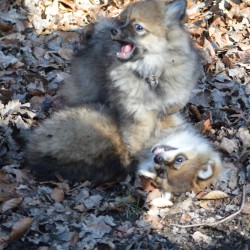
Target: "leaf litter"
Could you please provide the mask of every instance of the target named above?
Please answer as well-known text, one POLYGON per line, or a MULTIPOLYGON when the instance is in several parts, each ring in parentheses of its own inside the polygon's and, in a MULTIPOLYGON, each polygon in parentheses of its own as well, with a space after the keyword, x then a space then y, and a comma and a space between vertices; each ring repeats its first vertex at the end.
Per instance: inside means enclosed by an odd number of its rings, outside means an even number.
POLYGON ((217 1, 208 0, 204 1, 188 0, 188 20, 186 25, 202 55, 205 75, 193 91, 193 96, 182 113, 206 137, 210 140, 221 153, 225 168, 218 182, 197 196, 191 192, 172 197, 173 206, 161 203, 159 190, 148 180, 144 180, 143 189, 131 178, 126 181, 109 185, 97 186, 87 182, 70 185, 60 178, 58 182, 48 182, 38 183, 32 175, 23 167, 25 142, 28 138, 31 128, 54 112, 58 104, 56 96, 59 85, 70 75, 70 60, 75 47, 80 41, 82 28, 95 19, 96 14, 115 16, 131 1, 113 1, 59 0, 11 1, 3 0, 0 6, 0 134, 0 200, 1 220, 0 248, 11 249, 190 249, 200 248, 219 249, 245 249, 249 244, 249 236, 250 150, 250 47, 249 43, 250 35, 249 1, 243 0, 233 1, 229 0, 217 1))

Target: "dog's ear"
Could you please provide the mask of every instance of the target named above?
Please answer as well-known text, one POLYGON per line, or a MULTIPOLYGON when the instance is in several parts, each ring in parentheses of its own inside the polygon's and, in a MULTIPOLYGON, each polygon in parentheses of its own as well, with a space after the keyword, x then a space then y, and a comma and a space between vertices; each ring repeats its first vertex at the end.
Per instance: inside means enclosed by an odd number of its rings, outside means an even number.
POLYGON ((172 2, 166 1, 165 14, 165 19, 166 23, 173 22, 178 22, 180 21, 185 17, 187 4, 186 0, 173 0, 172 2))
POLYGON ((80 36, 81 42, 85 43, 86 41, 91 39, 95 29, 95 23, 90 23, 92 24, 89 24, 86 26, 85 27, 81 33, 80 36))
POLYGON ((203 166, 202 167, 199 171, 198 173, 198 177, 203 180, 205 180, 213 176, 213 171, 211 163, 212 164, 210 161, 203 166))
POLYGON ((197 192, 201 190, 210 184, 214 182, 217 178, 221 170, 221 162, 219 158, 214 160, 209 160, 206 164, 205 163, 199 171, 197 175, 197 179, 193 182, 193 186, 192 190, 196 192, 197 192))

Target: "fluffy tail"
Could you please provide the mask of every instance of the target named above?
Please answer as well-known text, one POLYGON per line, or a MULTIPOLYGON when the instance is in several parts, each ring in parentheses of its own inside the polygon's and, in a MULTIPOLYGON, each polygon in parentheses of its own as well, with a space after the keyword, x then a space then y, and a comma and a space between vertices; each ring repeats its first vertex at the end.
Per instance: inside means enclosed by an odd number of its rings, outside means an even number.
POLYGON ((56 173, 60 173, 64 178, 75 181, 88 180, 93 181, 98 183, 116 180, 119 177, 121 177, 130 172, 135 170, 136 162, 130 156, 122 142, 118 129, 112 116, 109 111, 102 106, 91 106, 87 107, 75 108, 60 111, 54 114, 51 118, 46 120, 38 127, 34 131, 30 139, 27 149, 27 157, 29 166, 37 175, 41 179, 53 179, 56 173))

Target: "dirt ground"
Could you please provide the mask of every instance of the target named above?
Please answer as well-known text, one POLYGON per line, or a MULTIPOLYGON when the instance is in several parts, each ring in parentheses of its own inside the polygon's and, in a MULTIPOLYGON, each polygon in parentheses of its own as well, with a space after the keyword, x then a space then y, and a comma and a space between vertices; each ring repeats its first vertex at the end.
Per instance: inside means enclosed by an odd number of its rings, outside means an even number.
POLYGON ((41 250, 56 249, 101 249, 231 249, 248 250, 250 245, 250 102, 250 3, 246 0, 188 1, 188 15, 187 26, 197 46, 201 50, 205 74, 193 91, 192 97, 183 112, 184 116, 206 137, 210 140, 221 153, 224 168, 219 180, 199 194, 188 193, 173 197, 173 207, 151 207, 147 201, 158 191, 154 190, 149 194, 139 186, 138 180, 131 176, 119 183, 97 186, 89 182, 69 184, 65 180, 38 182, 25 167, 25 143, 29 136, 30 129, 51 115, 56 109, 56 93, 65 78, 70 77, 70 62, 74 49, 80 43, 82 27, 94 20, 97 13, 105 13, 110 16, 115 16, 131 1, 109 0, 33 0, 2 0, 0 5, 0 168, 0 249, 37 249, 41 250))

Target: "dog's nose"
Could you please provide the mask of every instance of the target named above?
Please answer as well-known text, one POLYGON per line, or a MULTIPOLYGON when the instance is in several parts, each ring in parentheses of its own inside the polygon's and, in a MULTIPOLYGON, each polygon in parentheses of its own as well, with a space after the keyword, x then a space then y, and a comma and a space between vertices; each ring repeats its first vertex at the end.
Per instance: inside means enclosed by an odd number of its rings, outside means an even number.
POLYGON ((114 28, 113 28, 111 30, 111 35, 115 36, 116 34, 117 36, 118 30, 114 28))
POLYGON ((159 154, 160 155, 156 155, 154 158, 154 162, 157 164, 161 164, 164 160, 164 158, 159 154))

